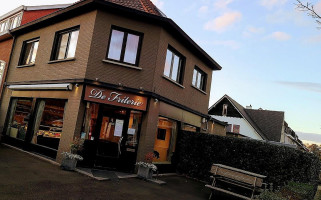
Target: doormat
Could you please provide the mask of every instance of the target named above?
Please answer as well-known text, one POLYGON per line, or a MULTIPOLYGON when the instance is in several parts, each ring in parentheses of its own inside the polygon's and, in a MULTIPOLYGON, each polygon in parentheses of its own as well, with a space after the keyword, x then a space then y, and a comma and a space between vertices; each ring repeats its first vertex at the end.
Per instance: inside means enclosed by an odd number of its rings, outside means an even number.
POLYGON ((94 177, 105 178, 107 178, 111 180, 117 180, 119 179, 115 172, 106 170, 99 170, 93 169, 91 170, 94 177))

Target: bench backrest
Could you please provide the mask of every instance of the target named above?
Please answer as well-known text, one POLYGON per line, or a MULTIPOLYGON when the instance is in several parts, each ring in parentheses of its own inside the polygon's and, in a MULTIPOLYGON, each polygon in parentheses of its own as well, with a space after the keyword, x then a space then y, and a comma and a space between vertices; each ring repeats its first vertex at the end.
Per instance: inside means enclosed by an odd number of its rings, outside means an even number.
POLYGON ((233 168, 226 166, 225 168, 223 165, 217 166, 219 165, 213 165, 211 169, 211 173, 215 174, 213 175, 218 175, 224 177, 237 181, 251 185, 255 187, 261 187, 263 182, 263 176, 259 177, 257 176, 253 173, 247 171, 236 169, 237 170, 233 170, 233 168))

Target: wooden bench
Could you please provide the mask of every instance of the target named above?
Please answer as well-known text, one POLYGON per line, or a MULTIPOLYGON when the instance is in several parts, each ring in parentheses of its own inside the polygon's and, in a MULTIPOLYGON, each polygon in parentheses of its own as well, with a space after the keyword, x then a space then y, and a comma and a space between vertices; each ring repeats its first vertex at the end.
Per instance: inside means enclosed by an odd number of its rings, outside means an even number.
POLYGON ((210 196, 209 199, 211 199, 213 194, 214 190, 218 191, 244 199, 248 200, 253 199, 255 192, 260 191, 261 191, 263 187, 266 187, 266 184, 263 183, 263 179, 267 177, 266 176, 242 170, 224 165, 218 164, 213 164, 211 169, 210 172, 214 175, 210 177, 213 179, 213 180, 211 185, 204 185, 207 187, 211 189, 212 191, 210 196), (245 194, 241 194, 235 193, 238 191, 232 191, 231 189, 227 188, 218 187, 217 184, 218 180, 228 184, 229 185, 231 184, 237 188, 239 187, 249 191, 250 195, 248 196, 243 195, 245 194))

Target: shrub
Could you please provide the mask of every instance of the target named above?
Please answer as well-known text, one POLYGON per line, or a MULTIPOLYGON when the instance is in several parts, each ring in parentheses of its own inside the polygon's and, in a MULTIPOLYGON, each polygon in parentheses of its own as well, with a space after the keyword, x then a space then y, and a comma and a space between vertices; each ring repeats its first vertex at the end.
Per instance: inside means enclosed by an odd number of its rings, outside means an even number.
POLYGON ((265 142, 256 140, 225 137, 214 135, 181 131, 179 137, 180 137, 177 148, 177 171, 184 174, 205 181, 209 181, 210 170, 213 163, 222 164, 249 171, 267 176, 265 182, 272 183, 276 187, 284 186, 287 182, 292 181, 314 184, 314 192, 316 189, 316 184, 320 167, 320 162, 318 158, 312 154, 288 147, 272 144, 265 142))
POLYGON ((277 193, 269 191, 265 191, 261 193, 256 199, 261 200, 287 200, 286 198, 280 197, 277 193))

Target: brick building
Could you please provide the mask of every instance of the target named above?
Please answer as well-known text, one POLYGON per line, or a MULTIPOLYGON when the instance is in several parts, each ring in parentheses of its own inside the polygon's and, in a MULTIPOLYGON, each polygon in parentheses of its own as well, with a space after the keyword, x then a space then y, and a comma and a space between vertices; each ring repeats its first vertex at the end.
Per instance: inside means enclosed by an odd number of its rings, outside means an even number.
POLYGON ((13 39, 9 31, 15 28, 25 24, 46 15, 56 11, 62 8, 69 6, 71 4, 66 4, 64 5, 54 5, 32 6, 21 6, 1 16, 0 17, 0 98, 1 100, 2 86, 4 82, 4 78, 6 74, 7 69, 6 67, 9 62, 10 55, 13 43, 13 39))
POLYGON ((212 76, 212 71, 222 68, 205 52, 174 22, 163 14, 148 0, 139 1, 103 0, 84 0, 32 22, 16 28, 12 32, 15 38, 3 99, 0 110, 0 127, 3 133, 2 141, 21 148, 48 156, 60 162, 62 152, 70 150, 70 144, 75 136, 85 139, 83 166, 112 168, 129 171, 133 170, 135 162, 143 160, 146 153, 154 151, 160 156, 153 161, 160 166, 171 166, 179 130, 210 132, 209 117, 207 113, 212 76))

